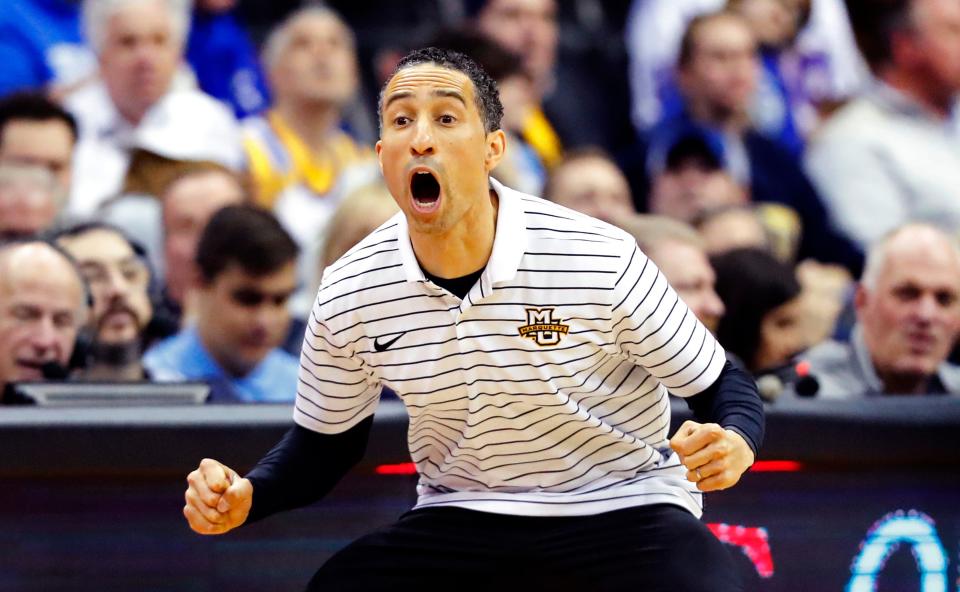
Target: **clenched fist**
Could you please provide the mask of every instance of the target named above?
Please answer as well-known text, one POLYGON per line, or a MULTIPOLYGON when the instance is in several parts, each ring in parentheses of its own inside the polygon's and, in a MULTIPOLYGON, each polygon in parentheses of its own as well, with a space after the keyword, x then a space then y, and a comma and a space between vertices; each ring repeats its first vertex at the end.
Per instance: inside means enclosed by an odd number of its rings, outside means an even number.
POLYGON ((678 453, 681 462, 687 469, 687 479, 697 484, 698 489, 705 492, 726 489, 736 484, 742 475, 754 462, 754 452, 739 433, 712 423, 702 424, 692 421, 686 421, 670 441, 671 448, 678 453))
POLYGON ((185 494, 186 504, 182 511, 193 531, 207 535, 224 533, 243 524, 247 518, 252 504, 253 487, 249 479, 241 479, 237 473, 228 467, 212 459, 203 459, 198 468, 190 473, 187 478, 189 486, 185 494))

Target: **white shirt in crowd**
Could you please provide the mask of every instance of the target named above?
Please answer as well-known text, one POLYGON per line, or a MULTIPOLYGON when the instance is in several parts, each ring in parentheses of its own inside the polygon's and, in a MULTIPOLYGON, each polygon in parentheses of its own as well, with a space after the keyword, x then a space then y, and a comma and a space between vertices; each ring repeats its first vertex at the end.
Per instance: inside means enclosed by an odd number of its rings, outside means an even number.
POLYGON ((911 99, 887 85, 877 82, 869 91, 837 112, 810 141, 806 156, 806 170, 819 191, 834 225, 864 249, 893 229, 909 221, 925 221, 942 227, 949 232, 960 231, 960 140, 952 121, 935 118, 911 99))
POLYGON ((134 126, 119 114, 102 82, 96 82, 83 87, 66 98, 65 107, 77 118, 80 134, 75 154, 74 177, 68 211, 76 217, 89 217, 106 200, 117 195, 122 188, 133 148, 142 148, 174 160, 211 160, 234 170, 241 170, 244 162, 240 129, 229 108, 200 91, 177 86, 150 108, 138 126, 134 126))

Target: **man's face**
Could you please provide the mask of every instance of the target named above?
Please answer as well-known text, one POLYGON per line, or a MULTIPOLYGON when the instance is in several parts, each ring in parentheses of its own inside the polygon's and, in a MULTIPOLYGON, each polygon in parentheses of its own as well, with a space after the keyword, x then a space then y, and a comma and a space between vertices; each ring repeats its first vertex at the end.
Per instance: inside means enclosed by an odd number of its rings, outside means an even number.
POLYGON ((197 292, 198 322, 197 327, 203 342, 212 356, 224 369, 238 376, 243 376, 259 364, 268 353, 283 342, 291 319, 286 303, 296 287, 296 264, 292 261, 275 272, 262 276, 251 276, 235 264, 229 266, 210 282, 202 286, 197 292))
POLYGON ((149 272, 145 262, 136 254, 124 238, 111 230, 95 229, 79 235, 63 238, 58 242, 76 259, 93 295, 93 320, 98 342, 106 344, 123 344, 137 341, 152 316, 152 307, 148 294, 149 272))
POLYGON ((725 170, 703 166, 694 161, 689 161, 673 169, 666 169, 654 178, 649 199, 651 212, 691 223, 701 214, 706 211, 727 206, 741 205, 747 202, 746 193, 725 170))
POLYGON ((755 39, 744 21, 736 16, 725 16, 712 19, 700 25, 694 36, 692 53, 688 62, 679 69, 679 80, 684 93, 690 101, 704 105, 707 111, 721 117, 744 112, 748 107, 756 89, 759 66, 755 39))
POLYGON ((7 180, 0 185, 0 239, 31 236, 49 229, 53 224, 59 212, 57 199, 53 192, 57 189, 49 182, 44 182, 41 178, 25 177, 7 180))
POLYGON ((798 296, 767 313, 762 319, 760 329, 760 341, 754 360, 748 361, 755 370, 769 369, 789 362, 793 356, 807 349, 813 344, 809 343, 807 330, 804 324, 806 309, 802 296, 798 296))
POLYGON ((942 241, 931 245, 928 241, 912 244, 896 239, 887 248, 887 256, 873 289, 859 287, 855 301, 858 319, 863 328, 865 341, 878 373, 917 378, 933 375, 940 363, 946 359, 960 330, 960 263, 954 253, 942 241))
POLYGON ((446 234, 478 205, 477 198, 488 199, 488 175, 503 154, 503 133, 498 130, 487 134, 476 105, 473 84, 464 73, 430 64, 423 64, 402 69, 389 81, 384 93, 381 140, 375 145, 380 165, 388 188, 414 231, 427 234, 446 234))
POLYGON ((356 93, 358 82, 357 61, 353 42, 345 24, 331 14, 313 14, 307 13, 289 25, 287 42, 277 58, 271 74, 276 93, 279 97, 342 105, 346 104, 356 93))
POLYGON ((83 289, 75 270, 63 257, 45 245, 28 244, 0 254, 0 387, 11 382, 43 379, 41 367, 49 361, 66 366, 71 356, 78 331, 83 322, 83 289))
POLYGON ((913 21, 915 25, 915 32, 912 37, 916 45, 914 68, 929 81, 932 91, 944 94, 943 101, 950 101, 956 93, 960 91, 960 3, 955 0, 914 0, 913 21))
POLYGON ((635 214, 629 186, 621 171, 612 163, 600 157, 592 157, 579 159, 563 164, 554 173, 553 194, 549 197, 555 202, 588 215, 608 221, 616 221, 635 214))
POLYGON ((522 58, 525 66, 536 81, 541 84, 550 76, 555 63, 559 32, 556 14, 555 0, 489 0, 479 14, 477 23, 480 31, 522 58))
POLYGON ((16 164, 42 167, 50 171, 58 183, 60 191, 68 192, 71 186, 72 168, 72 159, 74 143, 70 128, 60 120, 35 121, 31 120, 12 120, 5 126, 0 134, 0 162, 8 162, 16 164))
POLYGON ((99 58, 102 76, 113 102, 124 117, 134 123, 170 89, 172 80, 181 59, 181 42, 175 30, 172 16, 164 1, 157 0, 128 4, 116 10, 107 22, 99 58))
POLYGON ((664 240, 647 254, 654 260, 669 283, 694 314, 711 332, 715 332, 719 322, 725 311, 723 303, 715 291, 716 275, 704 252, 695 246, 675 240, 664 240))
POLYGON ((224 207, 244 203, 243 190, 234 178, 223 172, 209 172, 186 177, 172 184, 163 196, 164 251, 166 267, 166 281, 168 293, 176 302, 181 303, 195 276, 195 250, 202 232, 212 215, 224 207))

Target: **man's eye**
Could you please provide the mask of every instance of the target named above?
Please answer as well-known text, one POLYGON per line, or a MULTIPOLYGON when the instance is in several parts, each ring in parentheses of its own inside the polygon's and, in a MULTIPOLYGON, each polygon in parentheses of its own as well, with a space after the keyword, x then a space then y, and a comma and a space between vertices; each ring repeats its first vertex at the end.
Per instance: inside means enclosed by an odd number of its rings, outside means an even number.
POLYGON ((399 116, 394 119, 394 123, 395 125, 400 127, 404 126, 409 123, 410 119, 404 116, 399 116))
POLYGON ((441 123, 446 124, 453 124, 456 120, 456 118, 451 115, 442 115, 439 119, 441 123))

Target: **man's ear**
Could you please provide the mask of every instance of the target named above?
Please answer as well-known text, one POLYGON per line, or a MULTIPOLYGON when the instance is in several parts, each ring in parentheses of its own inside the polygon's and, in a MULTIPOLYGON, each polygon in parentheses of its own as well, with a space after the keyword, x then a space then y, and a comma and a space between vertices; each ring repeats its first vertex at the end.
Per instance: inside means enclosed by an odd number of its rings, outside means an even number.
POLYGON ((487 172, 492 171, 503 158, 506 147, 506 137, 504 132, 500 129, 493 131, 486 134, 486 144, 485 163, 487 172))
POLYGON ((377 156, 379 168, 382 176, 383 174, 382 150, 382 141, 378 140, 375 145, 375 151, 377 156))
POLYGON ((853 299, 853 305, 858 317, 860 315, 867 304, 869 297, 868 291, 862 283, 858 283, 856 287, 853 299))

